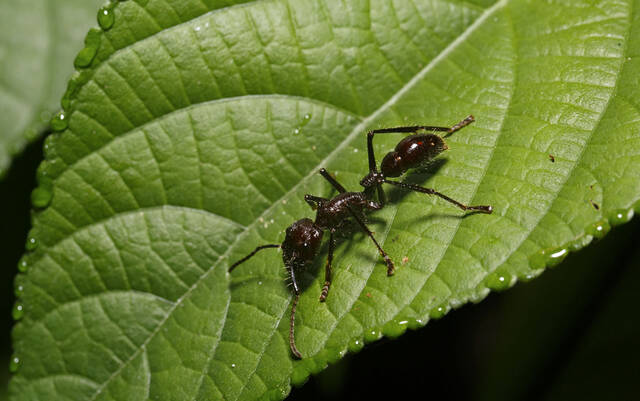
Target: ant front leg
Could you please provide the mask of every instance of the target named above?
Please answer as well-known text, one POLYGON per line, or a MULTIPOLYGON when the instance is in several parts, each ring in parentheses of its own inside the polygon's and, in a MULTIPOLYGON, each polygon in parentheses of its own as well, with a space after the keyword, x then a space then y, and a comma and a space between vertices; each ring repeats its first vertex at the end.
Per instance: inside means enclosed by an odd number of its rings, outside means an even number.
POLYGON ((319 172, 336 190, 338 190, 339 193, 343 193, 347 192, 345 188, 334 178, 331 176, 325 168, 321 168, 319 172))
POLYGON ((329 245, 328 256, 327 261, 325 267, 325 281, 323 286, 320 297, 320 302, 324 302, 326 300, 331 283, 332 267, 332 262, 335 245, 335 240, 333 235, 333 231, 330 231, 329 245))
POLYGON ((312 210, 316 210, 321 207, 324 202, 328 201, 328 199, 308 194, 304 196, 305 201, 309 204, 312 209, 312 210))
POLYGON ((461 209, 465 211, 474 211, 489 214, 491 214, 493 210, 492 206, 488 205, 480 205, 472 206, 466 205, 447 196, 431 188, 425 188, 417 185, 400 182, 393 181, 384 179, 384 183, 390 184, 406 189, 414 191, 431 195, 435 195, 455 205, 461 209))
POLYGON ((364 222, 359 216, 358 214, 352 207, 348 206, 352 216, 374 243, 385 262, 387 266, 387 275, 389 276, 393 275, 395 271, 395 267, 392 261, 376 240, 372 232, 368 228, 364 222))

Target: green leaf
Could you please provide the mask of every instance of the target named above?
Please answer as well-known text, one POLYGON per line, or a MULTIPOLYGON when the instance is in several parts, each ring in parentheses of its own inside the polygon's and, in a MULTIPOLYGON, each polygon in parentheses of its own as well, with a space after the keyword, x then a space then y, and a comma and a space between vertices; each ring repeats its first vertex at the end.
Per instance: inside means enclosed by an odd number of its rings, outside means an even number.
MULTIPOLYGON (((478 302, 491 290, 504 290, 519 280, 530 280, 574 250, 605 234, 610 226, 628 221, 640 206, 640 86, 640 1, 481 1, 353 2, 300 0, 252 2, 153 0, 118 3, 113 26, 108 32, 93 31, 75 63, 85 67, 71 78, 56 132, 45 141, 46 161, 41 165, 33 226, 16 286, 21 289, 14 334, 18 373, 11 382, 11 399, 229 399, 284 398, 290 388, 344 355, 383 335, 396 336, 469 301, 478 302), (261 244, 282 242, 285 228, 298 218, 314 216, 302 199, 305 193, 328 197, 332 190, 316 171, 326 166, 346 188, 355 191, 367 170, 366 129, 410 124, 451 125, 470 113, 478 122, 446 139, 450 149, 430 173, 411 174, 408 179, 470 204, 492 204, 493 215, 465 215, 448 203, 419 194, 389 190, 391 204, 371 217, 375 236, 399 267, 390 278, 371 241, 358 232, 341 242, 335 254, 333 283, 326 303, 318 303, 326 249, 302 279, 308 284, 298 306, 295 340, 305 359, 293 361, 288 344, 290 297, 279 252, 266 250, 227 276, 228 266, 261 244)), ((379 159, 398 142, 400 135, 381 135, 374 144, 379 159)))
POLYGON ((22 151, 26 143, 39 137, 46 127, 54 111, 59 108, 59 101, 72 70, 73 55, 81 48, 83 35, 96 20, 96 11, 103 0, 27 0, 23 1, 4 1, 0 3, 0 111, 0 125, 3 129, 0 133, 0 177, 8 168, 12 157, 22 151))

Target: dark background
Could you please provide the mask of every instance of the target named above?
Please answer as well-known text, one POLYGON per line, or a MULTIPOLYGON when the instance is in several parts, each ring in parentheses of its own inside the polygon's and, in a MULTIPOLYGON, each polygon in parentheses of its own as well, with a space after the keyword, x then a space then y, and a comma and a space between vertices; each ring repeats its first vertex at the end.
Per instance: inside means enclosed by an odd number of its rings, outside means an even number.
MULTIPOLYGON (((396 340, 384 339, 368 346, 357 355, 349 355, 317 376, 310 378, 305 386, 293 390, 288 400, 368 400, 405 398, 469 400, 640 400, 640 255, 640 219, 636 218, 630 223, 614 229, 604 239, 569 257, 566 261, 529 283, 520 283, 504 293, 493 293, 480 304, 465 306, 417 331, 410 331, 396 340)), ((13 281, 29 227, 30 191, 35 185, 35 171, 42 157, 42 140, 31 145, 14 163, 6 178, 0 184, 0 259, 2 263, 0 313, 2 328, 0 335, 0 400, 5 400, 11 351, 10 330, 13 324, 11 313, 14 301, 13 281)))

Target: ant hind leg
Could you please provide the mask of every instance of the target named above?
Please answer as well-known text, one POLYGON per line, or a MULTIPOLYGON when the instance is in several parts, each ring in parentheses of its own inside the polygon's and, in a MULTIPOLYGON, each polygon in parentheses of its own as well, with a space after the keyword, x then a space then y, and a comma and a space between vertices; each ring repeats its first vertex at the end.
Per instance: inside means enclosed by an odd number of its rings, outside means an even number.
POLYGON ((414 191, 431 195, 435 195, 455 205, 461 209, 465 211, 481 212, 482 213, 491 214, 493 210, 492 206, 488 205, 466 205, 458 201, 431 188, 427 188, 412 184, 401 182, 393 181, 385 179, 383 182, 397 186, 406 189, 414 191))

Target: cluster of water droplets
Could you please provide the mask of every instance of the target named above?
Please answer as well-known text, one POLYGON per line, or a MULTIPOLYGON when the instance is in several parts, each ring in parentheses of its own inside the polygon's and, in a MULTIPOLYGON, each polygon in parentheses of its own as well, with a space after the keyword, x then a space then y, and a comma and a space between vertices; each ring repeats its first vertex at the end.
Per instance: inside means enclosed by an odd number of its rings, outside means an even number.
POLYGON ((293 134, 295 135, 299 135, 302 131, 303 128, 310 122, 312 115, 308 113, 304 115, 299 125, 295 128, 294 127, 293 134))

